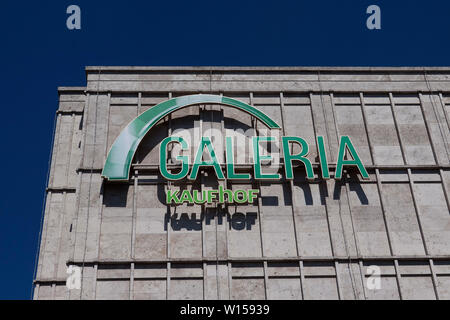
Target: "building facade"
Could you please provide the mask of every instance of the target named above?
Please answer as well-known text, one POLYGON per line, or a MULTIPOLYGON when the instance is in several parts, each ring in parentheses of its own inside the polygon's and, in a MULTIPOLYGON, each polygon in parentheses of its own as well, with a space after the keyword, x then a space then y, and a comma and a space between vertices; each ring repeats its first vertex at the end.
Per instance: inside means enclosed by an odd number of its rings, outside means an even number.
MULTIPOLYGON (((450 216, 449 212, 450 168, 450 68, 192 67, 86 67, 87 87, 59 87, 59 102, 33 299, 450 299, 450 216), (253 173, 245 159, 249 152, 247 130, 259 131, 263 126, 259 120, 240 110, 219 104, 203 104, 178 110, 162 118, 145 136, 134 153, 128 181, 109 181, 101 176, 109 150, 118 136, 131 121, 150 108, 169 99, 199 93, 229 97, 255 107, 281 125, 281 135, 303 137, 310 145, 309 157, 315 170, 313 180, 305 178, 305 167, 297 166, 293 180, 261 181, 218 180, 208 168, 201 169, 197 180, 168 181, 161 176, 159 165, 159 144, 165 138, 181 131, 209 135, 213 131, 241 137, 244 142, 235 147, 236 157, 243 156, 240 171, 253 173), (259 195, 255 202, 240 204, 167 205, 166 191, 188 189, 207 190, 220 185, 233 189, 258 189, 259 195), (351 138, 369 174, 369 179, 361 179, 359 172, 347 167, 341 180, 333 179, 338 153, 339 137, 345 135, 351 138), (321 178, 317 136, 323 136, 332 179, 321 178), (66 281, 77 267, 80 272, 80 287, 67 288, 66 281)), ((224 160, 224 143, 215 141, 218 159, 224 160)), ((186 152, 192 160, 195 152, 193 148, 186 152)))

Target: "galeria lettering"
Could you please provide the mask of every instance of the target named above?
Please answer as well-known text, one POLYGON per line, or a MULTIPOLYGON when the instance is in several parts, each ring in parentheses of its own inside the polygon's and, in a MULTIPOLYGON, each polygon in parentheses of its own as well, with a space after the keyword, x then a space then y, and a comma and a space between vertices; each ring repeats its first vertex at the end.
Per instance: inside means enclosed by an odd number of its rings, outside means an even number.
MULTIPOLYGON (((217 156, 211 137, 207 136, 201 137, 192 166, 191 167, 188 155, 175 155, 175 160, 181 164, 181 170, 176 173, 169 171, 166 157, 169 144, 177 144, 181 147, 180 151, 190 150, 189 144, 182 136, 172 136, 164 139, 160 146, 160 171, 163 177, 169 180, 178 180, 186 178, 190 180, 196 180, 201 167, 212 167, 218 180, 226 179, 235 180, 250 180, 252 174, 235 171, 233 137, 227 136, 225 140, 225 173, 217 156), (208 159, 204 158, 205 151, 208 159)), ((284 173, 286 179, 292 180, 294 176, 293 163, 298 162, 304 166, 307 179, 314 179, 314 171, 311 161, 308 157, 309 145, 303 138, 294 136, 282 136, 281 141, 281 150, 284 157, 284 173), (301 151, 297 153, 293 153, 290 148, 292 144, 300 145, 301 151)), ((192 194, 187 189, 180 194, 171 192, 167 192, 167 202, 179 204, 184 202, 200 204, 205 202, 210 203, 218 196, 220 202, 235 202, 239 203, 253 201, 257 190, 250 190, 251 194, 239 190, 240 196, 234 194, 229 190, 219 190, 201 194, 197 191, 192 194), (223 194, 227 194, 226 199, 223 194)), ((272 154, 262 154, 261 143, 277 143, 277 138, 273 136, 253 136, 251 140, 253 165, 253 178, 257 180, 278 180, 282 178, 277 165, 275 172, 268 173, 263 171, 263 161, 275 161, 272 154)), ((369 176, 354 146, 348 136, 341 136, 334 178, 341 179, 344 167, 353 166, 357 168, 364 179, 368 180, 369 176)), ((323 136, 318 136, 316 141, 320 160, 321 176, 325 179, 329 179, 330 175, 324 140, 323 136)))

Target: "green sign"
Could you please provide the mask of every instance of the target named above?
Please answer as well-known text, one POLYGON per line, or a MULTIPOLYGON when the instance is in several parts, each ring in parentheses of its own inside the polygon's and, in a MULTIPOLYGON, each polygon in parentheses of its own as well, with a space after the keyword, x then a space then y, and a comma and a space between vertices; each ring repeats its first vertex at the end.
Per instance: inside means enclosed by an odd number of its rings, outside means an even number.
MULTIPOLYGON (((277 123, 265 114, 257 109, 238 100, 216 95, 206 95, 201 94, 174 98, 161 103, 149 109, 133 120, 119 135, 114 142, 109 152, 102 174, 108 180, 122 181, 128 180, 131 163, 139 144, 152 127, 165 116, 184 107, 193 107, 202 104, 219 104, 233 107, 246 112, 262 122, 270 129, 280 129, 277 123)), ((223 167, 219 161, 211 138, 207 136, 201 136, 192 165, 187 155, 176 155, 175 160, 181 164, 181 169, 174 173, 167 166, 167 151, 169 144, 179 144, 182 150, 190 150, 189 142, 178 136, 170 136, 161 141, 159 153, 160 158, 159 165, 161 175, 168 180, 178 180, 183 179, 196 180, 200 169, 204 167, 212 167, 218 180, 250 180, 252 176, 248 173, 237 173, 235 169, 233 137, 229 136, 225 137, 225 163, 223 167), (209 160, 204 160, 205 149, 208 155, 209 160)), ((239 203, 253 202, 259 190, 227 190, 220 186, 219 190, 189 191, 168 191, 166 199, 168 204, 175 204, 186 203, 199 204, 216 202, 239 203)), ((314 179, 314 170, 311 162, 307 157, 309 150, 309 145, 303 138, 294 136, 281 136, 281 152, 284 156, 284 174, 286 179, 290 180, 294 179, 293 163, 297 162, 304 166, 307 179, 314 179), (299 145, 301 151, 297 153, 291 153, 290 147, 293 143, 299 145)), ((341 136, 334 179, 341 179, 344 167, 353 166, 357 168, 364 179, 369 179, 368 174, 353 144, 348 136, 341 136)), ((273 160, 272 154, 262 154, 260 143, 274 143, 278 138, 271 136, 252 136, 253 178, 257 180, 278 180, 282 178, 279 172, 263 173, 263 162, 273 160)), ((329 179, 330 175, 323 137, 318 135, 316 140, 320 163, 322 178, 329 179)))

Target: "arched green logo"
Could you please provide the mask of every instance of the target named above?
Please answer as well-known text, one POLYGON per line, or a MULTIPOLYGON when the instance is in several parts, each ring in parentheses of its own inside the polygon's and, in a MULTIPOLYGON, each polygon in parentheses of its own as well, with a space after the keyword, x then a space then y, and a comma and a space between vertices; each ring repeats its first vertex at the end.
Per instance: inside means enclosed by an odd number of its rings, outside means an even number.
POLYGON ((177 97, 160 103, 146 111, 130 122, 124 130, 119 135, 114 142, 109 152, 102 172, 102 176, 109 180, 119 181, 129 179, 129 173, 133 157, 141 141, 151 128, 155 125, 164 117, 182 108, 202 104, 219 104, 233 107, 248 113, 262 122, 271 129, 280 129, 279 125, 264 113, 249 105, 238 100, 218 95, 200 94, 192 95, 177 97))

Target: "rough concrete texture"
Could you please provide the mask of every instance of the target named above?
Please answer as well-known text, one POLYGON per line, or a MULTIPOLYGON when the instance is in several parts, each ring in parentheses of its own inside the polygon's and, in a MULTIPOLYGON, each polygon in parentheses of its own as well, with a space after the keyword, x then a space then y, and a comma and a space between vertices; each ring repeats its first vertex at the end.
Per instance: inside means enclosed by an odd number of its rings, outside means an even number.
MULTIPOLYGON (((450 299, 450 226, 449 203, 450 177, 450 68, 362 68, 128 67, 87 67, 87 87, 61 87, 41 242, 35 284, 34 299, 450 299), (171 97, 197 93, 222 94, 254 105, 282 125, 283 135, 303 136, 310 144, 310 160, 318 165, 316 135, 323 135, 331 168, 336 162, 338 136, 349 134, 368 169, 371 180, 363 181, 351 169, 341 181, 317 179, 311 182, 306 180, 304 170, 297 168, 294 181, 262 182, 219 182, 231 190, 259 188, 261 196, 254 204, 218 206, 166 206, 164 196, 167 189, 217 188, 218 181, 205 170, 195 183, 168 183, 158 175, 158 144, 165 137, 180 128, 193 130, 195 120, 200 122, 204 133, 212 129, 228 132, 235 129, 262 128, 248 114, 222 106, 205 106, 183 109, 162 120, 142 141, 135 156, 129 182, 111 183, 103 181, 100 175, 109 148, 122 129, 135 117, 154 105, 171 97), (65 283, 69 264, 82 267, 81 289, 67 289, 65 283), (367 284, 370 279, 367 269, 375 264, 381 272, 381 289, 371 290, 367 284)), ((245 163, 244 156, 250 149, 240 144, 234 151, 238 163, 245 163)), ((223 144, 216 142, 218 158, 223 162, 223 144)), ((233 131, 233 135, 248 142, 240 133, 233 131)), ((195 145, 189 153, 194 156, 195 145)))

